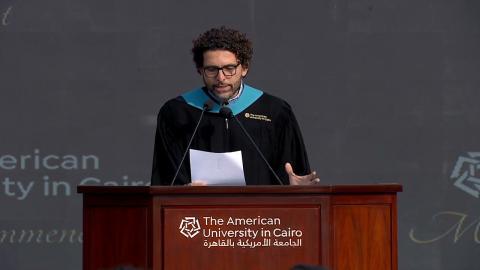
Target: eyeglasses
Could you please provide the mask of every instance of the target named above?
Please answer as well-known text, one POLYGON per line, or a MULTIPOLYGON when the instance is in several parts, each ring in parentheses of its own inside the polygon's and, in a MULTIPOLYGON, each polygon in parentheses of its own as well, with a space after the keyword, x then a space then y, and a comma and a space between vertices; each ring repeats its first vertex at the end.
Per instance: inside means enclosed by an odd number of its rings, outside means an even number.
POLYGON ((203 67, 203 70, 206 77, 212 78, 217 76, 220 70, 222 70, 224 76, 229 77, 235 75, 236 73, 237 67, 241 64, 239 63, 235 64, 237 65, 226 65, 221 67, 211 66, 203 67))

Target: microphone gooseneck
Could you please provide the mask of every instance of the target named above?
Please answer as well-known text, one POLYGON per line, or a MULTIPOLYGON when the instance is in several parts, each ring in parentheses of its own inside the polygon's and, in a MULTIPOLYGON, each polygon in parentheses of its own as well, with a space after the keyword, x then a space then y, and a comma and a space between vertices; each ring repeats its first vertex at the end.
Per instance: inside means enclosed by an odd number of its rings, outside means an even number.
POLYGON ((194 137, 196 135, 197 131, 205 112, 211 110, 213 106, 213 102, 211 100, 207 100, 203 105, 203 108, 200 116, 196 126, 190 139, 186 149, 183 155, 179 165, 171 182, 170 186, 173 186, 180 170, 182 166, 188 151, 189 150, 194 137))
POLYGON ((243 125, 238 119, 232 112, 230 108, 226 106, 222 106, 219 112, 221 115, 227 119, 229 118, 233 118, 237 123, 239 125, 243 132, 253 145, 256 150, 263 160, 280 185, 284 185, 284 184, 280 179, 278 175, 275 172, 257 145, 244 127, 243 125))

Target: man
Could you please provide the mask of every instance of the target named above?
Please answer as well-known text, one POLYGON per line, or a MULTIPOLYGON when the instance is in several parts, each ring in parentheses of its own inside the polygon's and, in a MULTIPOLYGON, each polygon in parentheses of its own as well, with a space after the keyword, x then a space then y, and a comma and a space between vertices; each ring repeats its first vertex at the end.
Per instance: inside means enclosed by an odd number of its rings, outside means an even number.
MULTIPOLYGON (((210 29, 194 40, 192 52, 197 71, 203 79, 204 87, 193 90, 166 102, 159 112, 156 132, 151 185, 170 185, 207 100, 213 101, 212 109, 205 113, 190 148, 204 151, 220 153, 240 150, 242 154, 244 172, 247 185, 271 185, 280 184, 235 120, 225 118, 219 113, 221 106, 228 106, 237 119, 242 123, 274 170, 284 184, 299 185, 319 183, 315 172, 310 173, 309 163, 299 128, 290 106, 284 101, 246 84, 243 81, 248 72, 253 51, 251 43, 244 34, 232 29, 222 27, 210 29)), ((204 185, 201 179, 190 179, 190 165, 187 158, 180 169, 174 184, 189 185, 204 185)))

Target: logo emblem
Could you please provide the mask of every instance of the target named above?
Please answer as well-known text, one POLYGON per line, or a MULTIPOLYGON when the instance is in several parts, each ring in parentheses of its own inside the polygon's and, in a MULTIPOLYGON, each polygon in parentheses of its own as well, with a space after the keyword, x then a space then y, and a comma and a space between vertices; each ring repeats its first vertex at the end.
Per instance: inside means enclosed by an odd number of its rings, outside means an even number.
POLYGON ((256 114, 252 113, 248 113, 248 112, 244 114, 244 117, 250 119, 259 120, 269 122, 273 121, 267 116, 265 115, 256 114))
POLYGON ((480 152, 469 152, 468 157, 460 156, 457 161, 450 177, 451 178, 456 180, 454 184, 456 187, 476 198, 480 198, 480 152))
POLYGON ((196 236, 200 231, 201 230, 199 222, 197 218, 195 217, 184 217, 181 222, 179 228, 181 234, 188 238, 192 238, 196 236))

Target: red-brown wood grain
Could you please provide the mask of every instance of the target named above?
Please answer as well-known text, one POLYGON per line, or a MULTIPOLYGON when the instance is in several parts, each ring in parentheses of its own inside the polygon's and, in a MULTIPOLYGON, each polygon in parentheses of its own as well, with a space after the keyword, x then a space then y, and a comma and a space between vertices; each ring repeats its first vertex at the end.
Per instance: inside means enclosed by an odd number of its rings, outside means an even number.
MULTIPOLYGON (((333 270, 397 270, 397 224, 396 193, 403 189, 399 184, 359 185, 296 187, 287 186, 227 187, 77 187, 84 197, 84 269, 92 270, 103 269, 114 269, 119 266, 131 266, 141 269, 168 270, 173 269, 264 269, 286 270, 296 263, 322 264, 333 270), (201 217, 211 215, 218 218, 239 217, 272 216, 282 218, 282 226, 300 229, 304 233, 301 248, 258 247, 254 249, 237 248, 223 249, 207 249, 200 245, 197 240, 187 239, 180 234, 178 227, 181 219, 188 215, 201 217)), ((260 226, 249 226, 261 230, 260 226)), ((232 228, 223 226, 227 230, 232 228)))

